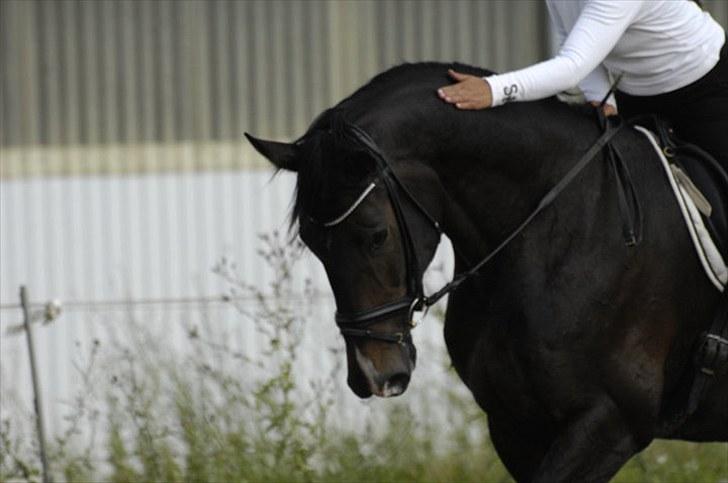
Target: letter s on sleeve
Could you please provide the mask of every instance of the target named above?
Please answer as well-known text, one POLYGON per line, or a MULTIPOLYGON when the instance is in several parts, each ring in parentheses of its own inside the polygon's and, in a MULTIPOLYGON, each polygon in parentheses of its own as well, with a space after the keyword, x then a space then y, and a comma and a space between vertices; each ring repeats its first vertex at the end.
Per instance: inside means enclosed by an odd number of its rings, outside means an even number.
POLYGON ((517 84, 511 84, 513 85, 503 87, 504 98, 503 101, 504 103, 511 102, 517 100, 518 88, 517 84))

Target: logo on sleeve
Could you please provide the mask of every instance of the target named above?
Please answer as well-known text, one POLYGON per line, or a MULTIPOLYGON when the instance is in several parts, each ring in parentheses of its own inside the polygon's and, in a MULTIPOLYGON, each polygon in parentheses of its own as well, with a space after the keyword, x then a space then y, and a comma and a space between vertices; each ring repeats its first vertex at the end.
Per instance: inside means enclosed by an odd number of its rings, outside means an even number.
POLYGON ((505 95, 503 103, 515 101, 517 98, 516 94, 518 93, 518 86, 515 84, 513 84, 509 86, 505 86, 503 89, 504 97, 505 95))

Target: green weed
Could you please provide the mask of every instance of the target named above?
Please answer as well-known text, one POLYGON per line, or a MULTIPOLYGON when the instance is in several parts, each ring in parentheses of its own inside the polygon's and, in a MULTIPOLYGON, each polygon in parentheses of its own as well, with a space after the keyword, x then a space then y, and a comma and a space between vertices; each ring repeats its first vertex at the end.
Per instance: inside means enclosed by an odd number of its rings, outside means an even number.
MULTIPOLYGON (((268 287, 259 288, 242 281, 233 264, 223 259, 214 269, 230 286, 225 298, 238 309, 242 323, 254 324, 262 342, 257 358, 229 347, 227 334, 214 331, 214 323, 187 329, 189 350, 173 354, 133 319, 128 326, 135 339, 121 347, 94 345, 82 367, 84 385, 66 422, 68 430, 51 442, 51 464, 55 481, 107 481, 116 483, 146 481, 189 482, 512 482, 489 441, 486 416, 465 393, 446 389, 449 412, 446 428, 433 424, 426 410, 415 414, 408 403, 416 394, 378 404, 377 417, 368 421, 363 431, 354 432, 340 426, 332 417, 334 386, 342 380, 338 373, 324 375, 320 380, 304 381, 295 377, 304 320, 300 306, 291 302, 294 289, 290 274, 301 252, 300 246, 291 248, 276 234, 261 238, 264 246, 261 254, 277 275, 268 287), (103 423, 104 431, 89 430, 103 423), (240 304, 241 297, 255 302, 240 304)), ((614 482, 728 482, 728 444, 702 445, 659 441, 631 460, 616 477, 614 482)), ((32 416, 3 417, 0 427, 0 481, 41 481, 36 446, 23 435, 32 434, 32 416)), ((312 295, 310 284, 306 284, 307 297, 312 295)), ((344 354, 334 354, 341 361, 344 354)))

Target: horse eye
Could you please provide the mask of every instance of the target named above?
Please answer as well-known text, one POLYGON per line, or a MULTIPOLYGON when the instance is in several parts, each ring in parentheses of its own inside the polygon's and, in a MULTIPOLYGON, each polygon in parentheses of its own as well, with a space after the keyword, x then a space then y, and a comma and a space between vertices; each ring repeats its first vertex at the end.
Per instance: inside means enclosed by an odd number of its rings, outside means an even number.
POLYGON ((388 236, 388 229, 382 229, 382 230, 375 232, 372 237, 370 247, 372 251, 376 251, 383 246, 388 236))

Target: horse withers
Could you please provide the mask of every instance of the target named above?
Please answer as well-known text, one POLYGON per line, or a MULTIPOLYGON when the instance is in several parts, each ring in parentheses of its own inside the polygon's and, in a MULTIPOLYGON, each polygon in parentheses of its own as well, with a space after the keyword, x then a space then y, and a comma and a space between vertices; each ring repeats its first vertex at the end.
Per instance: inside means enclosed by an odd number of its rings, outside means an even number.
POLYGON ((349 386, 359 397, 400 395, 406 388, 417 358, 410 334, 412 313, 449 292, 444 337, 455 369, 488 416, 493 444, 507 468, 518 481, 608 480, 629 458, 656 438, 728 442, 728 382, 726 374, 715 374, 694 412, 681 418, 675 408, 685 407, 695 373, 693 361, 695 347, 726 299, 708 281, 693 250, 675 200, 646 138, 628 127, 609 140, 621 153, 645 213, 639 245, 624 244, 617 191, 603 149, 579 173, 572 170, 603 136, 588 109, 570 106, 553 99, 478 111, 458 111, 435 97, 449 67, 481 76, 489 73, 473 67, 429 63, 402 65, 385 72, 315 120, 307 132, 294 143, 266 141, 248 136, 256 149, 280 169, 298 173, 293 218, 305 243, 324 264, 336 300, 337 322, 346 342, 349 386), (490 253, 489 262, 433 298, 423 294, 421 276, 435 253, 442 231, 453 242, 457 273, 465 273, 490 253), (574 178, 545 208, 539 210, 544 197, 568 175, 574 178))

